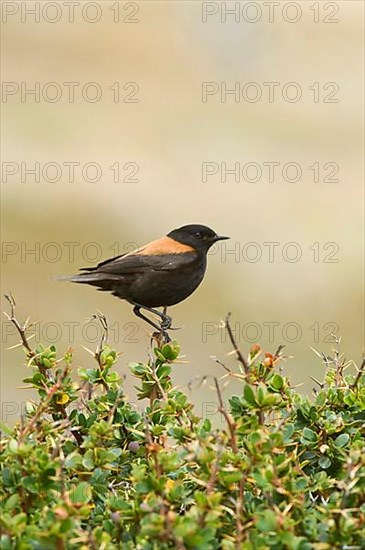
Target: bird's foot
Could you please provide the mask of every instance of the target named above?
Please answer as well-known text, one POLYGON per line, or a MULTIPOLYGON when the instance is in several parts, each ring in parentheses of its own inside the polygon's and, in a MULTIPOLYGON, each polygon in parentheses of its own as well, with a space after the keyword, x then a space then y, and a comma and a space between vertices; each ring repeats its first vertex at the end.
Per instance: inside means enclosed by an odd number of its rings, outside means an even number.
POLYGON ((170 330, 172 322, 172 317, 165 314, 161 314, 161 324, 160 322, 161 328, 164 331, 170 330))
POLYGON ((171 326, 172 322, 172 317, 165 315, 162 316, 161 321, 160 327, 161 325, 161 330, 165 331, 170 330, 179 330, 183 328, 184 327, 173 327, 171 326))
POLYGON ((163 312, 158 311, 158 310, 137 304, 134 304, 134 308, 133 310, 136 315, 141 318, 155 328, 158 331, 153 333, 152 338, 156 339, 156 335, 160 335, 160 340, 164 343, 170 342, 171 340, 167 332, 169 330, 177 330, 183 327, 172 327, 172 317, 166 314, 167 308, 168 307, 164 307, 163 312), (139 310, 144 309, 158 316, 159 320, 159 325, 147 317, 139 310))

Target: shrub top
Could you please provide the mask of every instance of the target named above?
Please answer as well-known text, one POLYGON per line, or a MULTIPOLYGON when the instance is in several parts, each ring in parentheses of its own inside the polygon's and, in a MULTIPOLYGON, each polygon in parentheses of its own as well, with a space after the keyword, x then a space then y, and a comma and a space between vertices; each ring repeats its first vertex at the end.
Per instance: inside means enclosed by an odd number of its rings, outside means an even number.
POLYGON ((105 332, 90 364, 73 372, 71 349, 59 358, 55 346, 39 345, 33 350, 27 341, 26 328, 17 321, 12 307, 11 320, 17 326, 31 372, 23 381, 38 391, 38 400, 27 403, 26 414, 13 429, 2 424, 1 457, 1 548, 6 549, 164 549, 321 550, 365 548, 365 385, 364 364, 357 370, 335 350, 331 357, 323 355, 324 374, 313 399, 300 395, 281 372, 282 347, 274 354, 264 353, 257 344, 245 357, 238 349, 230 332, 237 359, 234 367, 221 363, 212 379, 218 409, 226 421, 223 429, 212 427, 211 422, 195 415, 193 405, 184 393, 173 386, 171 371, 178 365, 180 349, 177 341, 165 343, 159 335, 153 337, 149 358, 143 363, 131 363, 130 369, 138 384, 138 396, 145 406, 137 411, 124 395, 122 379, 114 369, 119 354, 106 343, 106 319, 101 317, 105 332), (228 409, 223 404, 221 386, 231 376, 241 381, 241 394, 230 396, 228 409))

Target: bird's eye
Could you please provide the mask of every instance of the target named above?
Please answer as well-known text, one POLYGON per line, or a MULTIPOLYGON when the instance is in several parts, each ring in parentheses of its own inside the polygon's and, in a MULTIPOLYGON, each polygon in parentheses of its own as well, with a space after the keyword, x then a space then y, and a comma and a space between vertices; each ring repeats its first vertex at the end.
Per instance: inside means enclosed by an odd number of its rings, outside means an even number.
POLYGON ((202 233, 200 232, 196 232, 195 235, 196 238, 201 239, 202 237, 202 233))

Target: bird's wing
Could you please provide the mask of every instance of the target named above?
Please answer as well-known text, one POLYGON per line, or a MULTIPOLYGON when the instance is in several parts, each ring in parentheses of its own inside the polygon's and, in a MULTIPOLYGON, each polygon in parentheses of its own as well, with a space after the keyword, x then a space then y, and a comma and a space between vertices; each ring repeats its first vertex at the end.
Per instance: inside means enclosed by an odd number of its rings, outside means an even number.
POLYGON ((97 271, 99 270, 101 271, 103 267, 110 263, 116 262, 118 260, 128 255, 125 253, 112 258, 110 258, 101 262, 94 267, 90 267, 80 268, 80 271, 91 272, 97 271))
POLYGON ((146 271, 167 271, 181 268, 190 265, 195 262, 198 256, 197 252, 190 246, 179 243, 168 237, 164 237, 126 254, 117 256, 100 263, 95 267, 91 268, 83 268, 82 271, 120 275, 146 271))

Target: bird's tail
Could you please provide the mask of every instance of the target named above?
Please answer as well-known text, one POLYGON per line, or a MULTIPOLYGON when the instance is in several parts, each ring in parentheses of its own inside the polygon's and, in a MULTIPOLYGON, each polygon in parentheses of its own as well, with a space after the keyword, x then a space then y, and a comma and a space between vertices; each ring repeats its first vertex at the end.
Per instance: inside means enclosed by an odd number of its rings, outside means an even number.
POLYGON ((84 273, 80 274, 66 276, 56 276, 51 279, 57 281, 65 281, 77 283, 96 284, 101 281, 105 280, 105 274, 97 273, 84 273))
POLYGON ((62 275, 58 277, 53 277, 52 280, 55 281, 67 281, 73 283, 85 283, 91 285, 96 285, 104 281, 119 281, 120 277, 111 273, 106 273, 96 272, 94 271, 90 273, 79 273, 76 275, 62 275))

